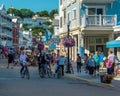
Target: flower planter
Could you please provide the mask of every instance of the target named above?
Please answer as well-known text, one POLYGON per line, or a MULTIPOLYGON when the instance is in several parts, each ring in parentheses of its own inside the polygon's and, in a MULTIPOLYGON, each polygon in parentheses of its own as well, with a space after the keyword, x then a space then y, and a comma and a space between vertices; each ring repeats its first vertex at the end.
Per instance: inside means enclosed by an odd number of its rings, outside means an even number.
POLYGON ((103 84, 104 83, 110 84, 113 78, 113 75, 107 74, 103 74, 105 75, 100 75, 100 80, 103 84))

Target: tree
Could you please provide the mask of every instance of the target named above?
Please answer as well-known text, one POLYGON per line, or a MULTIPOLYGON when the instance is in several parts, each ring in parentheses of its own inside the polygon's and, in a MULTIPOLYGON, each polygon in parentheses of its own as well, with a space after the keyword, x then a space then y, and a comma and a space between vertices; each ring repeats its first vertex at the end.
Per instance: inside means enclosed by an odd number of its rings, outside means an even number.
POLYGON ((49 27, 48 30, 52 33, 50 34, 54 34, 54 31, 53 26, 49 27))
POLYGON ((33 17, 35 13, 29 9, 20 9, 21 16, 19 17, 23 18, 27 18, 26 17, 32 18, 32 15, 33 17))
POLYGON ((44 34, 45 36, 45 29, 41 27, 33 27, 32 30, 32 35, 36 37, 40 37, 39 34, 41 31, 43 36, 44 34))
POLYGON ((44 11, 36 12, 37 16, 38 15, 41 17, 49 17, 49 14, 47 10, 42 10, 44 11))
POLYGON ((29 30, 29 28, 30 24, 23 24, 23 26, 22 26, 24 30, 27 30, 25 31, 29 30))
POLYGON ((48 25, 46 26, 52 25, 52 22, 48 21, 47 21, 42 24, 48 25))
POLYGON ((50 18, 53 19, 54 19, 54 15, 57 14, 58 14, 58 10, 57 9, 53 9, 53 11, 52 9, 49 15, 50 18))
POLYGON ((15 16, 20 16, 21 14, 20 10, 16 9, 12 7, 11 7, 7 10, 7 14, 11 14, 15 16))

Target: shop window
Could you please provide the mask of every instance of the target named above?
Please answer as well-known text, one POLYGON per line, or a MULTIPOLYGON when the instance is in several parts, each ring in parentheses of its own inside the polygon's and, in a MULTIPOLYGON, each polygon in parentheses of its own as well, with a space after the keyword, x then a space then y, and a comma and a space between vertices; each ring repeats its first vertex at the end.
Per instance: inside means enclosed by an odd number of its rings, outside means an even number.
POLYGON ((102 43, 102 39, 100 38, 96 38, 96 43, 102 43))
POLYGON ((104 38, 104 43, 108 42, 108 38, 104 38))
POLYGON ((89 44, 91 44, 95 43, 95 39, 93 38, 89 38, 89 44))
POLYGON ((94 53, 95 49, 94 45, 90 45, 89 47, 90 53, 94 53))

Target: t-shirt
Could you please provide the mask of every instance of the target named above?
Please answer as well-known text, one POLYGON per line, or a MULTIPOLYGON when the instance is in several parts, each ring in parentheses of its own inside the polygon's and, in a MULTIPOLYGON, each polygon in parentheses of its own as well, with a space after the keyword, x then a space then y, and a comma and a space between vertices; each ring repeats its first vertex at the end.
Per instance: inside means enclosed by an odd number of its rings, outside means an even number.
POLYGON ((88 59, 87 62, 88 66, 93 67, 95 67, 95 63, 94 59, 88 59))
POLYGON ((63 56, 61 56, 59 60, 59 65, 65 65, 65 60, 67 59, 63 56))
POLYGON ((100 57, 96 55, 94 55, 93 58, 95 61, 96 65, 100 65, 100 57))
POLYGON ((104 62, 103 58, 105 57, 104 54, 100 54, 99 56, 100 58, 100 62, 104 62))

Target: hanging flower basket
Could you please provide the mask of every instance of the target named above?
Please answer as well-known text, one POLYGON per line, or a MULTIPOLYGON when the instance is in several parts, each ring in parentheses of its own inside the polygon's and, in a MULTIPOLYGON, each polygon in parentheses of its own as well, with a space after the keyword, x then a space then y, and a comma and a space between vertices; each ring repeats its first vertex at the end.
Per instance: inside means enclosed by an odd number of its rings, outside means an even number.
POLYGON ((43 50, 44 48, 44 44, 43 43, 39 43, 38 46, 38 50, 43 50))
POLYGON ((32 42, 37 42, 37 39, 36 38, 32 38, 32 42))
POLYGON ((75 42, 73 38, 72 37, 66 38, 68 37, 64 37, 62 41, 63 46, 66 47, 71 47, 75 46, 75 42))

